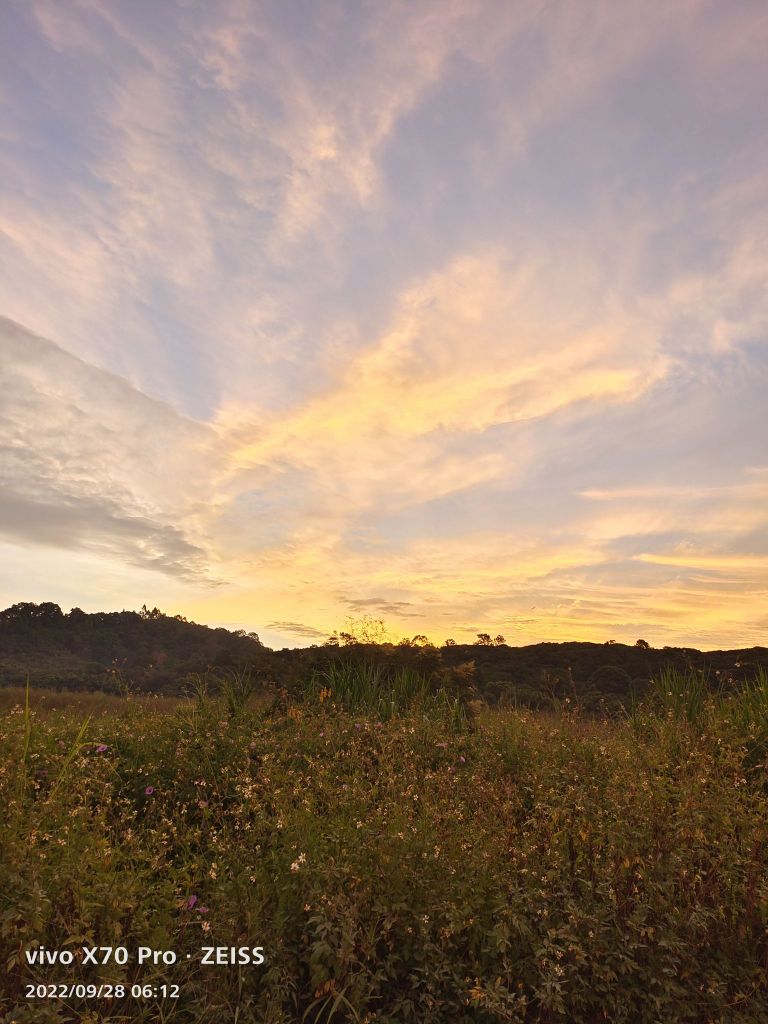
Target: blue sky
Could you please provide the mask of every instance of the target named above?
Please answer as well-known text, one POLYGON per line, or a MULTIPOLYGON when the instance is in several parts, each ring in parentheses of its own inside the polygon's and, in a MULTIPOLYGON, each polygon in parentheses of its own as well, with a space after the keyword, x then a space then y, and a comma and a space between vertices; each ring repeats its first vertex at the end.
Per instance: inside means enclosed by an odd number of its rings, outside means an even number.
POLYGON ((51 600, 92 610, 153 605, 207 622, 255 629, 273 646, 301 644, 364 614, 384 617, 393 637, 425 632, 437 640, 500 632, 511 642, 610 638, 715 647, 764 643, 768 625, 768 289, 768 126, 765 115, 768 10, 763 2, 574 3, 427 2, 286 3, 27 0, 0 11, 0 601, 51 600))

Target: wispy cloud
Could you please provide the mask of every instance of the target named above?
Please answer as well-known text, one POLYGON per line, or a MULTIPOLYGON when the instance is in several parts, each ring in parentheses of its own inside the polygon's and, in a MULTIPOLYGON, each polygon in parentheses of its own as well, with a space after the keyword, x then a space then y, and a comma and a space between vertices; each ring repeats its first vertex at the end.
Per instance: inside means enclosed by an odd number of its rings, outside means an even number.
POLYGON ((308 639, 335 628, 347 613, 378 614, 440 633, 499 629, 521 640, 586 636, 713 643, 755 640, 765 628, 767 518, 765 497, 768 294, 765 98, 768 20, 758 4, 504 4, 495 0, 286 5, 235 0, 209 5, 35 1, 3 11, 0 224, 0 459, 0 526, 17 588, 54 563, 97 599, 95 564, 102 565, 118 604, 153 583, 188 615, 308 639))
POLYGON ((327 638, 328 633, 305 624, 291 621, 276 621, 266 623, 267 628, 275 631, 281 634, 285 633, 293 637, 297 637, 314 641, 320 639, 327 638))

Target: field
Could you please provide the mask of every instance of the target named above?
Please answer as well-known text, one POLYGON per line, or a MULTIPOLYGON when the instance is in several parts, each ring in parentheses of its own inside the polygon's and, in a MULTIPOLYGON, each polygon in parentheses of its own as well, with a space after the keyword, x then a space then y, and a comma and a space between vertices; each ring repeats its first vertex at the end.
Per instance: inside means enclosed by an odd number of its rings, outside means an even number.
POLYGON ((763 675, 740 693, 716 694, 697 675, 666 674, 639 709, 607 719, 583 715, 567 701, 546 712, 483 709, 423 689, 407 677, 383 680, 373 672, 351 669, 308 684, 302 699, 257 700, 237 679, 221 694, 162 704, 85 696, 75 708, 44 701, 27 707, 23 690, 0 718, 0 799, 6 814, 0 835, 0 1021, 42 1024, 67 1021, 250 1022, 590 1022, 761 1022, 768 1019, 768 679, 763 675), (128 949, 129 963, 29 965, 27 950, 108 947, 128 949), (28 987, 60 983, 125 985, 123 997, 27 998, 28 987), (206 947, 264 947, 264 964, 202 965, 199 950, 206 947), (178 963, 136 964, 138 947, 175 952, 178 963), (160 998, 160 985, 178 986, 178 998, 160 998))

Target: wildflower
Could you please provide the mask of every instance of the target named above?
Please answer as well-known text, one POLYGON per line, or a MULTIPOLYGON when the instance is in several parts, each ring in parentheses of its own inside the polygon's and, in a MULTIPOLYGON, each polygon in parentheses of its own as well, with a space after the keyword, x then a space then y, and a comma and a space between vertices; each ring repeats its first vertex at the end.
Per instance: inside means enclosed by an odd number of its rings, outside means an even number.
POLYGON ((97 746, 96 751, 98 753, 104 753, 108 750, 108 746, 107 745, 102 743, 97 746))
POLYGON ((190 910, 193 909, 198 901, 198 897, 193 894, 188 899, 186 902, 186 909, 190 910))
POLYGON ((460 755, 459 760, 459 762, 463 764, 466 763, 465 757, 462 755, 460 755))
POLYGON ((197 912, 201 914, 205 914, 209 913, 209 908, 206 906, 199 906, 201 907, 197 907, 197 912))
POLYGON ((146 796, 152 796, 155 792, 155 787, 154 787, 150 785, 146 787, 144 792, 146 796))
POLYGON ((361 723, 355 723, 355 729, 357 730, 361 730, 363 726, 362 725, 361 723))
POLYGON ((301 867, 306 861, 306 856, 304 853, 300 853, 298 858, 290 865, 290 870, 295 873, 299 871, 301 867))

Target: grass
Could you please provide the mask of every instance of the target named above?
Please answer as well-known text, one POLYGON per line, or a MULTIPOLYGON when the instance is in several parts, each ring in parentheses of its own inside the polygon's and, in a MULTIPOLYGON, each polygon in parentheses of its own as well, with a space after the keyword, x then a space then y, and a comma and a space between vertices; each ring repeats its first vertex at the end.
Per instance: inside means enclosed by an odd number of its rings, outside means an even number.
POLYGON ((326 698, 336 708, 346 712, 373 716, 381 721, 388 721, 407 712, 418 717, 436 717, 452 723, 458 731, 468 727, 472 710, 460 694, 451 694, 443 687, 433 688, 425 677, 413 669, 403 668, 389 669, 379 664, 365 662, 358 664, 347 662, 331 663, 327 670, 315 674, 304 692, 304 699, 311 705, 322 705, 326 698))
MULTIPOLYGON (((97 691, 92 692, 29 688, 29 704, 37 718, 46 717, 49 713, 65 711, 70 714, 75 712, 84 715, 107 715, 116 716, 131 715, 138 707, 152 713, 171 713, 183 702, 178 697, 149 694, 133 695, 128 700, 120 696, 97 691)), ((0 686, 0 714, 9 712, 25 703, 27 691, 23 686, 0 686)))
POLYGON ((161 711, 146 703, 124 702, 119 711, 83 719, 82 708, 41 711, 22 702, 0 719, 0 799, 7 813, 0 837, 0 1021, 264 1022, 268 1024, 347 1022, 609 1022, 638 1024, 764 1021, 768 1012, 768 790, 766 783, 768 685, 764 675, 740 693, 718 693, 695 677, 666 678, 625 721, 510 710, 465 716, 459 696, 428 692, 419 680, 342 667, 333 677, 310 680, 299 700, 254 704, 247 681, 161 711), (180 962, 171 966, 29 967, 23 951, 42 943, 51 950, 90 944, 175 950, 180 962), (179 999, 26 1001, 26 983, 95 980, 180 985, 179 999), (264 946, 264 966, 201 967, 197 954, 202 946, 264 946))

